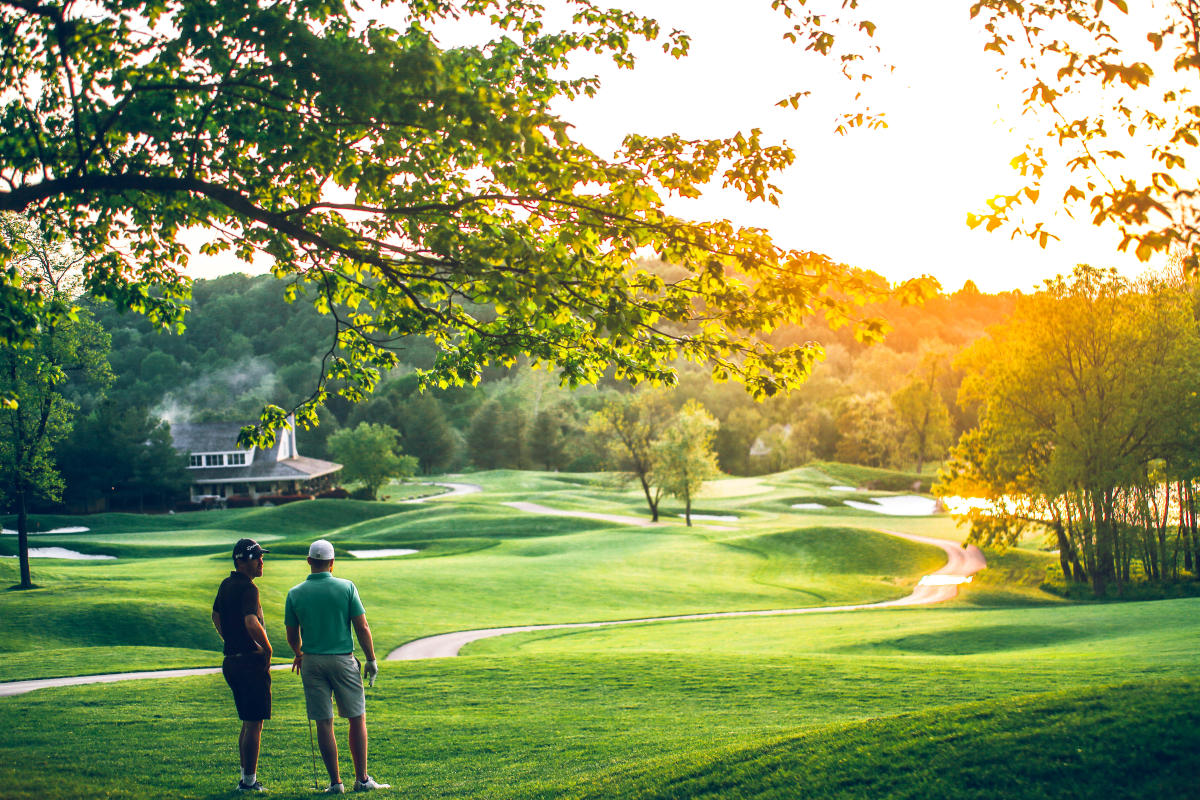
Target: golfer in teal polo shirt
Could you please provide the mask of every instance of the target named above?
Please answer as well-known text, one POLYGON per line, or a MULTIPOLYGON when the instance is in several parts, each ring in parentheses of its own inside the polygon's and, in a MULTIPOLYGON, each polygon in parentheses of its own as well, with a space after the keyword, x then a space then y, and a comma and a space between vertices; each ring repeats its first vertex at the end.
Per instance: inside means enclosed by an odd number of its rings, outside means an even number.
POLYGON ((329 793, 343 793, 333 721, 333 700, 336 700, 339 715, 349 720, 349 745, 356 774, 354 789, 360 791, 390 787, 374 780, 367 774, 367 732, 365 716, 365 694, 351 635, 353 629, 366 658, 365 673, 372 687, 378 672, 371 634, 357 588, 353 582, 333 577, 334 551, 332 544, 325 540, 316 540, 310 547, 308 557, 310 572, 305 581, 292 588, 287 594, 284 618, 288 642, 295 654, 292 670, 301 675, 308 717, 316 723, 319 748, 330 779, 329 793))

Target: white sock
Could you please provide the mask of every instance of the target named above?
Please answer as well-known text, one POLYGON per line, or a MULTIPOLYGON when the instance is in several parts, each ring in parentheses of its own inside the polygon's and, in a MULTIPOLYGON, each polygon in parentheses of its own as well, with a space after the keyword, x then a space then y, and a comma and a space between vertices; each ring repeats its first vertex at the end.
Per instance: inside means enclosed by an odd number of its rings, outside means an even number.
POLYGON ((249 786, 253 786, 257 780, 256 773, 245 773, 243 769, 242 774, 242 781, 245 785, 249 786))

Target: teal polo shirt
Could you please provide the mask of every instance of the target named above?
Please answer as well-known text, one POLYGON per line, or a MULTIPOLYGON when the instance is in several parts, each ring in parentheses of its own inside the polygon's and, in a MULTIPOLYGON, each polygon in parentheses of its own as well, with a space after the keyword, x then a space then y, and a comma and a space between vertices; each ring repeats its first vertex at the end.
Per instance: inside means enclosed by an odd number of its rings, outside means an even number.
POLYGON ((314 654, 346 654, 354 651, 350 620, 365 613, 355 584, 351 581, 334 577, 329 571, 309 574, 305 581, 291 588, 286 596, 284 619, 286 626, 301 628, 302 652, 314 654))

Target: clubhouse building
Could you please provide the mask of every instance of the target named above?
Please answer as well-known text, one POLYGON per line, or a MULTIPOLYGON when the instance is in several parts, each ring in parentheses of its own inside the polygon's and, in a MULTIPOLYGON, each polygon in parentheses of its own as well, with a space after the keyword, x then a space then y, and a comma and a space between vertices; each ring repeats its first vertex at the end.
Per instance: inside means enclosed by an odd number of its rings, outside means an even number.
POLYGON ((298 454, 294 424, 280 431, 274 447, 267 449, 255 447, 248 450, 238 449, 236 444, 241 425, 237 423, 174 423, 170 429, 175 449, 187 454, 191 484, 189 492, 191 502, 206 505, 220 505, 232 499, 247 505, 265 501, 271 497, 309 495, 333 488, 342 465, 298 454))

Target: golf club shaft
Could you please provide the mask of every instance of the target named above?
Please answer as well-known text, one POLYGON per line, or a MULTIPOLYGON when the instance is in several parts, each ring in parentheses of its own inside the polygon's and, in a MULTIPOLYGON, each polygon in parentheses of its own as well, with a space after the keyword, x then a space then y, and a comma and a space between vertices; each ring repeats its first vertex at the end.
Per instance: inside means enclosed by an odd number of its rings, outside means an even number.
POLYGON ((312 719, 308 719, 310 734, 310 751, 312 755, 312 770, 314 790, 319 790, 319 786, 317 778, 315 749, 312 719))

